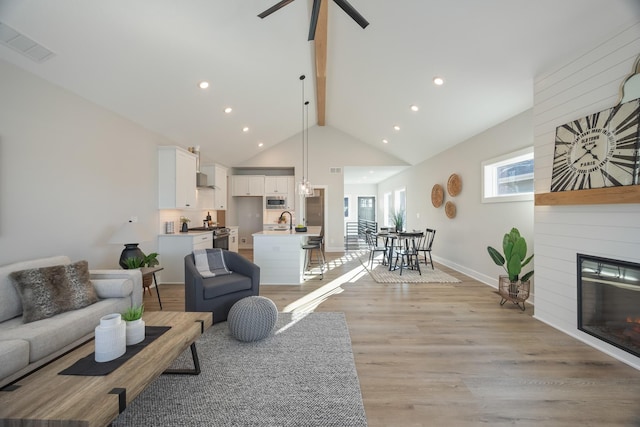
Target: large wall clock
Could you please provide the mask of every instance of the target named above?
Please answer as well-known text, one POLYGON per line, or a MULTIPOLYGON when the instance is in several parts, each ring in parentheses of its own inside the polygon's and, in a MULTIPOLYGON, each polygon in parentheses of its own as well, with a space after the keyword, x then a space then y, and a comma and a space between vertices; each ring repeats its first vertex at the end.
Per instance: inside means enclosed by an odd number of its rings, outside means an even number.
POLYGON ((638 163, 640 100, 637 99, 559 126, 556 130, 555 148, 551 186, 551 192, 609 187, 638 184, 639 167, 638 163))

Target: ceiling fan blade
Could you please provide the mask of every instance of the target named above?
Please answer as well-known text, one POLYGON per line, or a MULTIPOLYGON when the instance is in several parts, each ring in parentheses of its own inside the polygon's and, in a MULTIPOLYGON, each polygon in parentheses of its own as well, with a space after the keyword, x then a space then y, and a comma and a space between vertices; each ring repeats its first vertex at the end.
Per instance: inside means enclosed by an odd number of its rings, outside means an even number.
POLYGON ((278 3, 263 12, 258 15, 259 16, 257 17, 264 18, 277 11, 278 10, 294 1, 295 0, 283 0, 278 3))
POLYGON ((346 0, 333 0, 336 4, 364 29, 369 25, 369 22, 346 0))
POLYGON ((321 3, 322 0, 314 0, 311 17, 310 26, 309 30, 308 41, 314 40, 317 24, 321 3))

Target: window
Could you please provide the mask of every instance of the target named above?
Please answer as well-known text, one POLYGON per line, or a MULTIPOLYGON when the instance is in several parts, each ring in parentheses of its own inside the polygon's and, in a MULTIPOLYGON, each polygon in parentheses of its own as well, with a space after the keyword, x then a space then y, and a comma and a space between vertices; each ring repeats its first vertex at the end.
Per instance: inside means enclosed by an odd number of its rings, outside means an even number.
POLYGON ((383 216, 384 226, 391 227, 395 225, 392 219, 393 215, 397 212, 402 212, 406 224, 406 189, 402 188, 404 189, 396 190, 393 192, 384 193, 383 208, 383 216))
POLYGON ((393 206, 392 205, 392 193, 384 193, 383 214, 384 222, 384 226, 391 226, 391 214, 393 206))
POLYGON ((344 197, 344 217, 347 218, 349 217, 349 197, 344 197))
POLYGON ((482 203, 503 202, 533 200, 534 186, 534 168, 533 147, 512 153, 482 162, 483 197, 482 203))

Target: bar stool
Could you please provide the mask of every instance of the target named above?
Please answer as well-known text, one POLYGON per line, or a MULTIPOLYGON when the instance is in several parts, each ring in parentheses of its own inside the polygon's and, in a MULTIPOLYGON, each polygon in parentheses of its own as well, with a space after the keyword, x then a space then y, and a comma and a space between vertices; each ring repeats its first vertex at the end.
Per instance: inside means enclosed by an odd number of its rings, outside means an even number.
POLYGON ((302 245, 302 249, 305 250, 305 263, 304 261, 305 269, 305 275, 307 271, 311 272, 310 266, 313 253, 312 252, 316 249, 316 260, 320 268, 321 276, 321 281, 324 277, 324 270, 326 263, 323 248, 323 230, 321 230, 320 236, 315 236, 309 237, 306 244, 302 245))

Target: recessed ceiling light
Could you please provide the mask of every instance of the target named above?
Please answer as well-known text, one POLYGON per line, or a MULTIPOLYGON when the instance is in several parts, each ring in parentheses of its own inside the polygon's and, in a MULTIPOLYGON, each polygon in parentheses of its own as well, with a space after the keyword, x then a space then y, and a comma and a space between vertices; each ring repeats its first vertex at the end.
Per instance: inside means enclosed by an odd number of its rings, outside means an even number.
POLYGON ((400 126, 396 125, 394 125, 393 128, 395 131, 399 131, 400 130, 400 126))
POLYGON ((382 139, 382 141, 385 145, 386 144, 389 142, 387 139, 382 139))
POLYGON ((243 133, 244 132, 248 132, 249 131, 249 127, 246 127, 246 126, 242 128, 243 133))
POLYGON ((258 145, 258 147, 263 147, 264 144, 261 142, 259 142, 258 145))
POLYGON ((207 89, 209 86, 209 82, 205 81, 202 81, 198 83, 198 87, 201 89, 207 89))
POLYGON ((419 111, 419 107, 416 105, 412 105, 411 104, 410 109, 415 112, 419 111))
POLYGON ((230 107, 226 107, 224 110, 225 114, 226 112, 227 114, 232 112, 234 110, 230 107))
POLYGON ((433 79, 433 83, 438 86, 440 86, 444 84, 444 79, 441 77, 434 77, 433 79))

